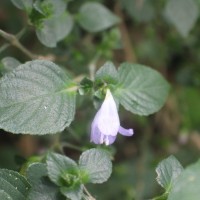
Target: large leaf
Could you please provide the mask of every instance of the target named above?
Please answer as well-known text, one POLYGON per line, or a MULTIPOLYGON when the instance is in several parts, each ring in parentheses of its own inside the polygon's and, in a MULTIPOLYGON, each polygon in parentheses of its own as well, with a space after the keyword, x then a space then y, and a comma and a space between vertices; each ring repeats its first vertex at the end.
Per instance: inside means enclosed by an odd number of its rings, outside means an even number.
POLYGON ((57 42, 61 40, 67 36, 69 34, 73 27, 73 18, 67 13, 63 13, 63 14, 46 19, 43 20, 42 25, 37 28, 36 31, 37 36, 41 43, 48 47, 56 47, 57 42))
POLYGON ((109 10, 106 7, 99 3, 95 2, 87 2, 81 6, 79 13, 79 19, 78 21, 82 27, 86 30, 90 32, 96 32, 104 30, 118 23, 120 19, 109 10))
POLYGON ((165 14, 168 20, 175 26, 182 36, 186 37, 187 36, 197 20, 199 13, 198 5, 196 1, 194 0, 168 0, 166 6, 165 10, 165 14))
POLYGON ((75 93, 72 81, 63 70, 53 63, 48 61, 36 60, 19 66, 11 72, 6 74, 0 81, 0 128, 13 133, 42 134, 46 134, 59 132, 69 125, 73 119, 75 110, 75 93))
POLYGON ((29 192, 30 186, 26 179, 23 176, 16 172, 11 170, 4 169, 0 169, 0 194, 1 200, 22 200, 26 200, 29 192))
POLYGON ((166 159, 160 162, 156 169, 157 176, 157 180, 159 184, 167 190, 170 189, 170 188, 172 184, 181 173, 183 171, 183 167, 182 166, 179 162, 174 156, 171 156, 166 159))
POLYGON ((31 200, 59 200, 63 199, 59 193, 59 187, 50 181, 48 177, 46 165, 41 163, 32 163, 27 170, 27 177, 32 187, 29 194, 28 199, 31 200))
POLYGON ((168 200, 199 200, 200 198, 200 193, 199 195, 200 187, 200 161, 199 161, 196 163, 191 165, 184 170, 176 180, 173 185, 170 193, 168 197, 168 200))
POLYGON ((5 190, 0 190, 0 199, 3 200, 8 200, 12 198, 5 192, 3 191, 5 190))
POLYGON ((169 85, 165 79, 156 71, 148 67, 142 65, 136 64, 123 63, 120 67, 118 71, 119 77, 119 83, 116 87, 114 94, 116 98, 125 108, 133 113, 140 115, 148 115, 153 113, 159 110, 163 105, 166 100, 168 93, 169 89, 169 85))
POLYGON ((112 164, 110 158, 110 157, 106 151, 99 149, 91 149, 86 151, 80 156, 80 157, 79 161, 80 169, 84 171, 85 171, 89 178, 88 182, 95 183, 102 183, 106 181, 110 176, 112 172, 112 164))

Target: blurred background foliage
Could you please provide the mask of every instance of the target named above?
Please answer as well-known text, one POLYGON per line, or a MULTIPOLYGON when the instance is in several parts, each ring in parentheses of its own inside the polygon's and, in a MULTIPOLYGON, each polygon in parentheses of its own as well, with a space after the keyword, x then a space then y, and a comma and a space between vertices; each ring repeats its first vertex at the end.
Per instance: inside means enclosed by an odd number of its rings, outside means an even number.
MULTIPOLYGON (((118 199, 137 200, 148 199, 162 192, 155 180, 156 176, 155 169, 159 161, 172 154, 185 166, 197 160, 200 154, 200 106, 199 102, 200 96, 200 42, 199 38, 200 32, 200 0, 194 0, 113 0, 109 1, 101 0, 72 0, 68 2, 67 9, 73 16, 85 2, 100 2, 119 17, 121 21, 118 25, 100 32, 91 33, 83 29, 76 23, 68 36, 58 43, 56 48, 47 48, 38 41, 33 27, 27 25, 27 16, 24 11, 17 9, 9 0, 0 0, 0 29, 15 35, 25 27, 25 31, 20 39, 21 43, 33 53, 54 61, 65 68, 78 80, 83 76, 91 74, 90 64, 98 56, 97 68, 101 66, 106 60, 111 60, 118 66, 121 62, 126 61, 143 64, 154 68, 163 74, 171 85, 171 91, 165 106, 157 113, 147 117, 141 117, 134 115, 120 108, 120 116, 123 126, 133 128, 136 134, 130 138, 123 138, 119 136, 115 144, 109 148, 113 153, 113 174, 107 183, 96 186, 87 186, 97 199, 118 199)), ((16 135, 0 130, 0 168, 19 170, 21 165, 30 157, 41 154, 51 148, 58 150, 61 143, 66 155, 75 159, 79 157, 81 151, 93 146, 89 141, 90 124, 95 114, 92 98, 88 96, 78 96, 77 109, 75 119, 71 126, 59 135, 43 136, 16 135)), ((0 37, 0 47, 1 71, 3 75, 3 59, 9 56, 14 57, 22 63, 31 59, 0 37)))

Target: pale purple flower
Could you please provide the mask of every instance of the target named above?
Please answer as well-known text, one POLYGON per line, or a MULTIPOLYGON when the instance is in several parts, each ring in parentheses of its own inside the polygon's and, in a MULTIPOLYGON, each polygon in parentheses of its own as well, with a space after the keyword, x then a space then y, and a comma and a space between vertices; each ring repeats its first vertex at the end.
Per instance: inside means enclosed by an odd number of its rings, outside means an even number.
POLYGON ((133 129, 126 129, 120 126, 120 122, 116 104, 111 93, 109 89, 107 89, 107 91, 105 99, 100 108, 96 114, 91 126, 91 142, 93 142, 96 144, 101 144, 106 143, 104 144, 108 145, 112 144, 115 140, 118 132, 122 135, 127 136, 132 136, 133 134, 133 129))

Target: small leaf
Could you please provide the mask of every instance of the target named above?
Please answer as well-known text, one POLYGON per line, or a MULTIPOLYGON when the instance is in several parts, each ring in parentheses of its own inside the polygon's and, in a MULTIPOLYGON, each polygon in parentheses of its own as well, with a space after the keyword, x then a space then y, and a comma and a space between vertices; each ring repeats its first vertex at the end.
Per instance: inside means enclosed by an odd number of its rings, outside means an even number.
POLYGON ((200 160, 194 164, 191 165, 186 168, 175 181, 172 186, 172 188, 169 194, 168 199, 169 200, 199 200, 200 182, 200 160))
POLYGON ((14 171, 5 169, 0 169, 0 197, 2 196, 1 200, 4 198, 7 200, 26 200, 29 192, 30 186, 25 177, 14 171), (6 199, 5 197, 11 197, 6 199))
POLYGON ((6 57, 1 60, 1 61, 3 65, 3 70, 2 70, 4 74, 13 70, 18 66, 21 64, 18 60, 12 57, 6 57))
POLYGON ((83 185, 77 185, 76 187, 72 189, 70 187, 70 189, 66 187, 61 187, 61 189, 60 189, 62 194, 68 198, 72 200, 81 200, 83 195, 83 185))
POLYGON ((33 1, 34 0, 11 0, 12 3, 18 8, 23 10, 27 10, 28 11, 32 9, 33 1))
POLYGON ((82 79, 80 83, 79 92, 80 95, 83 95, 91 91, 93 86, 93 81, 86 77, 82 79))
POLYGON ((156 169, 157 177, 157 181, 161 186, 167 190, 169 190, 171 186, 176 179, 181 173, 183 171, 183 167, 182 166, 179 162, 174 156, 171 156, 166 159, 160 162, 156 169))
POLYGON ((34 6, 39 12, 43 13, 43 14, 47 12, 50 13, 55 16, 56 15, 60 15, 65 12, 66 7, 66 3, 65 0, 48 0, 40 1, 42 0, 38 0, 34 3, 34 6))
POLYGON ((59 132, 69 125, 73 119, 75 110, 75 90, 73 84, 74 84, 64 71, 52 62, 39 60, 31 61, 19 66, 11 72, 6 74, 0 81, 0 128, 13 133, 40 134, 40 135, 59 132))
POLYGON ((32 163, 27 170, 27 177, 32 187, 29 194, 28 199, 29 200, 59 200, 63 199, 59 193, 59 187, 57 186, 48 179, 47 169, 45 164, 41 163, 32 163))
POLYGON ((65 175, 72 174, 76 175, 76 173, 78 170, 77 164, 71 159, 65 156, 55 153, 49 153, 47 157, 47 168, 49 177, 53 183, 54 182, 57 185, 62 186, 66 186, 67 184, 71 186, 71 180, 69 180, 69 182, 65 179, 65 175))
POLYGON ((90 32, 95 32, 102 31, 116 24, 120 21, 118 17, 115 15, 109 10, 106 7, 99 3, 95 2, 87 2, 81 6, 79 13, 79 16, 78 21, 82 27, 86 30, 90 32))
POLYGON ((165 79, 156 71, 148 67, 138 64, 123 63, 120 67, 118 71, 119 78, 119 82, 114 93, 114 96, 125 109, 133 113, 140 115, 148 115, 158 111, 162 107, 166 100, 168 93, 169 89, 169 85, 165 79))
POLYGON ((96 83, 101 82, 111 83, 116 84, 118 80, 118 73, 116 69, 116 68, 112 62, 106 62, 96 73, 95 77, 95 81, 96 83))
POLYGON ((36 31, 37 36, 41 43, 48 47, 56 47, 57 42, 65 38, 71 31, 73 27, 73 18, 67 13, 63 13, 62 15, 58 16, 56 16, 46 19, 43 20, 42 25, 37 28, 36 31))
POLYGON ((195 24, 199 15, 199 11, 197 2, 193 0, 168 0, 166 6, 165 10, 165 14, 167 18, 176 28, 183 37, 186 37, 189 33, 195 24))
POLYGON ((88 182, 95 183, 102 183, 106 181, 110 176, 112 172, 112 164, 110 158, 110 157, 106 151, 98 149, 91 149, 82 153, 79 160, 80 169, 86 173, 89 177, 89 178, 88 182))

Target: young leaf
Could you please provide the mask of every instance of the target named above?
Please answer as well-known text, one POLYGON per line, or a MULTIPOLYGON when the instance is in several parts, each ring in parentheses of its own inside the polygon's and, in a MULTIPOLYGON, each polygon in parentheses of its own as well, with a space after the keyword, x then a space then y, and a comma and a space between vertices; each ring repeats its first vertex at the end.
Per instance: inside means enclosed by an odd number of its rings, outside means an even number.
POLYGON ((0 169, 0 197, 2 197, 1 200, 5 200, 3 199, 10 200, 26 200, 29 192, 30 186, 26 179, 21 175, 17 172, 10 170, 4 169, 0 169), (6 197, 8 198, 5 198, 6 197))
POLYGON ((0 81, 0 128, 13 133, 42 134, 56 133, 61 131, 70 124, 73 119, 75 111, 75 96, 76 92, 72 84, 74 84, 65 72, 55 64, 49 61, 35 60, 36 61, 31 61, 19 66, 11 72, 6 74, 0 81))
POLYGON ((79 12, 79 16, 78 21, 81 26, 86 30, 90 32, 95 32, 102 31, 116 24, 120 21, 118 17, 115 15, 109 10, 101 4, 96 2, 86 2, 86 3, 82 5, 79 12))
POLYGON ((67 181, 67 178, 65 181, 65 174, 67 177, 67 174, 75 176, 78 171, 78 167, 75 161, 65 156, 55 153, 49 153, 47 157, 47 165, 48 175, 52 182, 54 182, 56 185, 63 186, 72 184, 69 182, 72 180, 67 181))
POLYGON ((88 182, 95 183, 102 183, 106 181, 110 176, 112 172, 112 164, 109 156, 107 152, 103 150, 97 149, 91 149, 82 153, 79 160, 79 164, 81 171, 84 171, 87 175, 89 178, 88 182))
POLYGON ((111 83, 117 83, 118 79, 118 74, 116 68, 112 62, 106 62, 96 73, 95 77, 95 81, 96 83, 100 82, 104 81, 102 82, 111 83))
POLYGON ((28 11, 32 9, 33 1, 34 0, 11 0, 12 3, 18 8, 23 10, 27 10, 28 11))
POLYGON ((195 24, 199 15, 199 11, 197 2, 193 0, 168 0, 166 6, 165 10, 165 14, 167 18, 176 28, 183 37, 186 37, 195 24))
POLYGON ((32 163, 27 170, 27 178, 30 183, 32 187, 29 194, 28 199, 29 200, 42 200, 46 199, 51 200, 60 200, 65 198, 63 196, 62 198, 60 193, 59 195, 59 187, 57 186, 48 179, 47 169, 45 164, 41 163, 32 163))
POLYGON ((200 160, 194 164, 191 165, 185 169, 175 181, 172 186, 172 188, 169 194, 168 199, 169 200, 199 200, 200 196, 199 197, 200 185, 200 160))
POLYGON ((179 162, 174 156, 171 156, 166 159, 160 162, 157 167, 156 169, 157 177, 157 181, 165 190, 169 190, 171 186, 176 179, 181 173, 183 171, 183 167, 182 166, 179 162))
POLYGON ((66 3, 65 0, 48 0, 40 1, 42 0, 37 0, 34 4, 34 8, 35 8, 41 13, 45 14, 47 10, 50 14, 51 12, 51 15, 55 16, 56 15, 60 15, 65 12, 66 7, 66 3))
POLYGON ((42 25, 37 28, 36 29, 36 34, 41 43, 48 47, 56 47, 58 41, 59 41, 65 38, 71 31, 73 27, 73 18, 67 13, 63 13, 63 14, 46 19, 43 20, 42 25))
POLYGON ((169 89, 169 85, 165 79, 156 71, 148 67, 138 64, 123 63, 120 67, 118 71, 119 78, 119 82, 114 93, 115 97, 122 105, 127 110, 133 113, 140 115, 148 115, 153 113, 159 110, 163 105, 166 100, 168 93, 169 89))
POLYGON ((79 92, 80 95, 83 95, 87 93, 92 90, 93 85, 93 81, 86 77, 82 79, 80 83, 79 92))

